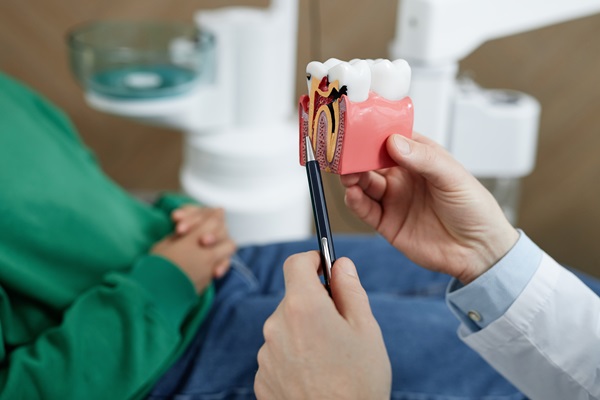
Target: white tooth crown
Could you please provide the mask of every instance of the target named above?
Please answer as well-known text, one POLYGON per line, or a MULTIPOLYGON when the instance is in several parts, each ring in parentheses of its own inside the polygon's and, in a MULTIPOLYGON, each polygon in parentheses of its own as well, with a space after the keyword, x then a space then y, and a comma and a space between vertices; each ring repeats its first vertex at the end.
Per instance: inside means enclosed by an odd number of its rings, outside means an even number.
POLYGON ((330 69, 338 64, 342 63, 343 61, 336 58, 331 58, 326 61, 325 61, 324 65, 329 69, 330 69))
POLYGON ((347 62, 342 62, 329 69, 328 76, 329 82, 332 83, 338 80, 340 89, 345 85, 347 89, 347 95, 350 100, 356 102, 361 102, 368 99, 371 81, 371 73, 367 62, 363 60, 360 60, 353 65, 347 62))
POLYGON ((323 63, 314 61, 309 63, 306 68, 309 93, 311 89, 311 79, 316 78, 319 82, 327 75, 329 83, 339 81, 339 88, 346 86, 348 99, 355 102, 361 102, 367 100, 371 91, 384 98, 393 101, 400 100, 408 95, 410 86, 411 72, 409 64, 403 59, 392 61, 385 59, 353 59, 347 63, 335 58, 331 58, 323 63))
POLYGON ((307 77, 309 76, 312 78, 316 78, 320 80, 325 76, 326 76, 328 72, 328 68, 322 63, 317 61, 312 61, 307 65, 306 70, 307 77))
POLYGON ((373 62, 370 66, 371 72, 371 89, 380 96, 392 101, 399 100, 408 95, 410 85, 411 73, 410 67, 405 60, 400 59, 393 62, 386 60, 381 60, 373 62))
POLYGON ((307 87, 310 94, 312 79, 315 78, 319 84, 323 77, 328 76, 328 71, 333 67, 343 62, 343 61, 335 58, 331 58, 323 63, 317 61, 313 61, 308 64, 306 68, 307 80, 307 87))
POLYGON ((328 72, 328 68, 322 63, 317 61, 313 61, 308 63, 306 68, 307 82, 308 92, 310 93, 311 90, 312 80, 315 79, 319 82, 326 76, 328 72))

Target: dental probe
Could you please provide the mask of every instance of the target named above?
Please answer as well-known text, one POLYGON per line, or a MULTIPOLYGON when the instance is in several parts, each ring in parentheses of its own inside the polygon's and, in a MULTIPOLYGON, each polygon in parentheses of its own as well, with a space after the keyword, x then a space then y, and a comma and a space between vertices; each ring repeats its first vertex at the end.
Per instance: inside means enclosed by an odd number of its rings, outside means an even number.
POLYGON ((331 268, 336 259, 334 249, 325 197, 319 163, 315 158, 310 139, 307 135, 305 138, 306 148, 306 168, 316 229, 321 256, 321 265, 324 277, 326 288, 330 294, 330 288, 331 268))

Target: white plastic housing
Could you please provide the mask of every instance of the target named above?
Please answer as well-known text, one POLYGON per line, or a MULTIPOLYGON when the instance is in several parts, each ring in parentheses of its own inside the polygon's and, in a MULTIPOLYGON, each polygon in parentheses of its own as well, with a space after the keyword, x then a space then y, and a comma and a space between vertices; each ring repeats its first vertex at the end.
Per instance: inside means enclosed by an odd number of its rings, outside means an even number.
POLYGON ((453 100, 455 95, 456 77, 458 69, 458 63, 439 66, 431 66, 411 65, 412 75, 409 95, 414 103, 414 121, 413 130, 426 135, 447 148, 449 141, 449 129, 453 108, 453 100))
POLYGON ((184 161, 181 171, 181 180, 184 191, 205 205, 224 207, 231 236, 239 244, 256 244, 278 241, 303 239, 309 236, 312 227, 306 172, 298 163, 297 120, 284 123, 273 123, 268 131, 261 127, 240 130, 235 128, 212 135, 187 134, 184 150, 184 161))
POLYGON ((196 22, 200 29, 213 33, 218 38, 216 42, 218 57, 225 60, 218 62, 217 78, 219 85, 228 84, 228 106, 234 110, 235 124, 244 125, 263 124, 270 120, 288 118, 295 113, 295 101, 294 96, 296 77, 297 0, 272 0, 271 8, 265 10, 241 7, 234 7, 198 12, 195 17, 196 22), (219 39, 223 36, 228 37, 228 42, 224 43, 219 39))
POLYGON ((232 109, 225 106, 224 95, 215 84, 204 84, 198 86, 190 91, 171 97, 151 99, 120 99, 110 98, 90 91, 85 94, 86 101, 92 108, 111 114, 129 118, 146 124, 167 127, 187 131, 200 131, 229 125, 233 119, 232 109))
POLYGON ((463 87, 459 86, 454 102, 454 118, 451 126, 452 136, 448 147, 453 156, 478 178, 513 178, 527 176, 534 169, 539 124, 540 104, 535 98, 520 92, 501 90, 484 90, 476 86, 468 84, 463 87))

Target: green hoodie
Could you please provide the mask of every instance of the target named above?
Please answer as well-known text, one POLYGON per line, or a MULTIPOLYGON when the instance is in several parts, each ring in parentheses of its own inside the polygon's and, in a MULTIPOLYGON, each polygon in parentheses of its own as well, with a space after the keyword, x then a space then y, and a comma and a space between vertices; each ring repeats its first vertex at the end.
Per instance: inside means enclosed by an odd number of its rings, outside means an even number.
POLYGON ((214 293, 212 286, 198 297, 189 279, 175 266, 165 259, 147 253, 152 245, 172 231, 169 213, 183 202, 177 197, 164 197, 154 207, 143 204, 128 195, 102 173, 91 154, 82 144, 69 120, 47 101, 20 84, 0 73, 0 338, 0 399, 126 399, 143 397, 157 380, 179 356, 194 335, 210 307, 214 293))

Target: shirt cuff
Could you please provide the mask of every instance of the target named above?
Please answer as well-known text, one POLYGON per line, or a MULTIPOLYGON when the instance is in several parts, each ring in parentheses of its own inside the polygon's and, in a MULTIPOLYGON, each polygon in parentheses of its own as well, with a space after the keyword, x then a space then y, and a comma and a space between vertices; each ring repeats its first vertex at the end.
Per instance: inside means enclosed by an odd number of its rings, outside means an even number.
POLYGON ((472 282, 465 286, 455 279, 451 280, 447 288, 446 301, 450 309, 465 326, 473 332, 484 328, 504 314, 522 292, 529 282, 536 271, 541 261, 543 252, 523 231, 519 230, 519 239, 510 251, 491 268, 472 282))
POLYGON ((149 254, 138 259, 134 265, 130 275, 130 277, 146 290, 150 298, 152 298, 155 305, 177 330, 180 327, 188 313, 198 302, 199 298, 191 281, 184 272, 167 259, 157 255, 149 254))

